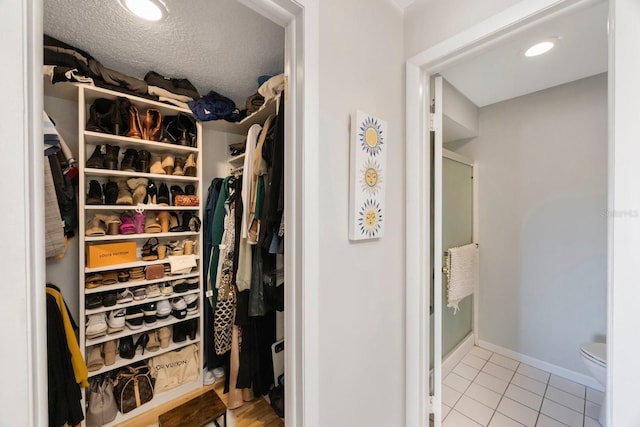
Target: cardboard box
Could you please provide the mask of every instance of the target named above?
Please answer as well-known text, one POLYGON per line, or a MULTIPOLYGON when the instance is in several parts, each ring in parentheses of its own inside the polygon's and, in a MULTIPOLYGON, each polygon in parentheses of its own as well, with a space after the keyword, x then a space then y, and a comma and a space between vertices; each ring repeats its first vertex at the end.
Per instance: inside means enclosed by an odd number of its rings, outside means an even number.
POLYGON ((96 244, 87 246, 86 251, 86 266, 89 268, 93 268, 134 262, 137 260, 136 255, 136 242, 122 242, 120 243, 96 244))

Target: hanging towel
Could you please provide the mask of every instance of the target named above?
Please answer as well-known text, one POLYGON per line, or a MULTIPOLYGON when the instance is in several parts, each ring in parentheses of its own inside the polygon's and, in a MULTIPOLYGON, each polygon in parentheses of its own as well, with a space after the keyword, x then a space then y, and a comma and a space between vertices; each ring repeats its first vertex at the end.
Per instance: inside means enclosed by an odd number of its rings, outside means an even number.
POLYGON ((478 249, 477 244, 473 243, 464 246, 451 248, 448 249, 447 264, 448 277, 447 292, 448 301, 447 306, 454 308, 454 315, 459 309, 458 304, 463 299, 473 293, 478 279, 478 249))

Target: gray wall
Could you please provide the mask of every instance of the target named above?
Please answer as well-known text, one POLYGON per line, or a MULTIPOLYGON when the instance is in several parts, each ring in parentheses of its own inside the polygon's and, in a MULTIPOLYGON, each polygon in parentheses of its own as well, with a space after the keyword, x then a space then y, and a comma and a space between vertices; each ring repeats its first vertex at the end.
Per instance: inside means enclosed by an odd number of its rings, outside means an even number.
POLYGON ((456 150, 477 160, 479 167, 479 227, 481 247, 480 339, 565 368, 587 374, 578 352, 580 343, 604 337, 606 331, 607 211, 607 77, 603 74, 489 106, 480 109, 480 136, 456 150))

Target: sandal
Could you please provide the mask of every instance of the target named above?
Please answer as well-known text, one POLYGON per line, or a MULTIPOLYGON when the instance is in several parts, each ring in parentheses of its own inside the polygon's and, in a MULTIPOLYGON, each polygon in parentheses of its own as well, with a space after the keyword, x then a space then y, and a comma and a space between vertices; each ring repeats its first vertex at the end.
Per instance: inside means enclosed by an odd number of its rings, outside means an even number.
POLYGON ((102 285, 102 281, 103 277, 102 274, 91 274, 85 278, 85 287, 88 289, 93 289, 98 287, 102 285))
POLYGON ((157 247, 159 243, 158 239, 154 237, 150 239, 143 245, 142 250, 142 260, 147 261, 153 261, 158 259, 157 247))
POLYGON ((121 223, 119 227, 120 230, 120 234, 126 235, 135 233, 136 231, 133 218, 130 213, 126 212, 120 216, 121 223))
POLYGON ((141 234, 145 232, 145 227, 144 229, 145 221, 145 217, 143 211, 144 210, 136 209, 135 213, 133 215, 133 219, 135 226, 135 233, 137 234, 141 234))
POLYGON ((158 220, 155 213, 151 213, 146 216, 144 229, 145 233, 160 233, 162 230, 161 226, 158 222, 158 220))
POLYGON ((106 224, 107 228, 107 234, 111 235, 115 235, 119 234, 119 228, 121 224, 121 222, 120 218, 116 215, 107 215, 109 216, 105 216, 103 220, 106 224))
POLYGON ((85 232, 85 236, 104 236, 106 233, 106 229, 107 229, 106 225, 102 219, 103 217, 100 215, 96 215, 86 223, 85 232))

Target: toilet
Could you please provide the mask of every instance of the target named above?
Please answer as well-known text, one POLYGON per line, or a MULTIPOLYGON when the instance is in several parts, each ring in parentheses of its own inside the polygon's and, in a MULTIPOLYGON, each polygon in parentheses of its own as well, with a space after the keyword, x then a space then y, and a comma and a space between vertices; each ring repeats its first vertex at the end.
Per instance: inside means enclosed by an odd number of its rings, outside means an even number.
POLYGON ((606 427, 606 392, 607 370, 606 345, 605 343, 600 343, 590 342, 590 343, 581 344, 580 351, 585 364, 593 376, 605 389, 605 395, 601 407, 600 415, 598 420, 602 427, 606 427))

